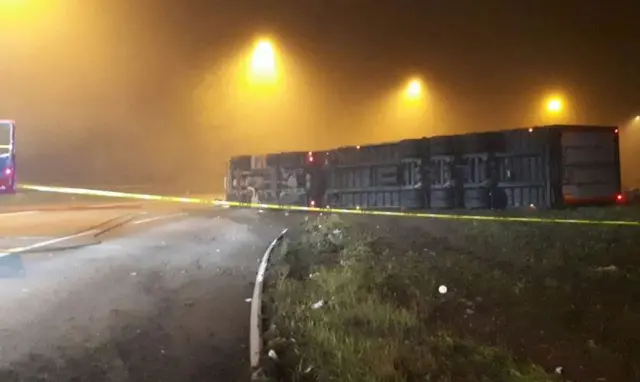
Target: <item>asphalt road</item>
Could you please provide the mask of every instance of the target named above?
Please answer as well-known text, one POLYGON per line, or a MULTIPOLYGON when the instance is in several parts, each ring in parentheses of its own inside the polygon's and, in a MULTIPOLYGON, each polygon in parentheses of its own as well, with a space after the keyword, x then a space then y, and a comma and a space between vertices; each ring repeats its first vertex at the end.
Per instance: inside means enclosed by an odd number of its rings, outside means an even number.
POLYGON ((293 224, 300 216, 286 216, 282 213, 216 208, 185 208, 175 205, 147 204, 123 208, 35 211, 0 214, 0 371, 0 381, 137 381, 230 381, 245 381, 249 378, 248 347, 250 298, 258 262, 272 239, 287 226, 293 224))

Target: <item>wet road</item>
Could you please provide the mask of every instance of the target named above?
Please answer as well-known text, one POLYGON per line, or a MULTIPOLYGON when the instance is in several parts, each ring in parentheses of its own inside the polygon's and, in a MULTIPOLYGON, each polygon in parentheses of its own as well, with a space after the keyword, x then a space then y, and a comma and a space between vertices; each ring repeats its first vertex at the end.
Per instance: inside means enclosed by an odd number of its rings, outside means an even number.
POLYGON ((0 353, 0 381, 75 381, 245 381, 248 377, 249 303, 258 262, 272 238, 300 217, 287 217, 280 213, 263 213, 259 211, 216 208, 184 208, 178 205, 144 204, 125 208, 109 208, 90 210, 29 211, 0 215, 0 353))

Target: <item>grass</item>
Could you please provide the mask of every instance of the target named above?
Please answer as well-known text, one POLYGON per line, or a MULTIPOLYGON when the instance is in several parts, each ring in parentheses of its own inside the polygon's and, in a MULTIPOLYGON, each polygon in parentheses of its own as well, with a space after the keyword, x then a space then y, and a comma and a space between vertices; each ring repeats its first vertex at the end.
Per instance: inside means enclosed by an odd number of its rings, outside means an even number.
MULTIPOLYGON (((555 381, 640 381, 640 285, 639 228, 635 227, 386 218, 355 216, 322 216, 299 227, 272 260, 266 284, 267 333, 263 369, 272 381, 555 381), (266 355, 274 349, 277 361, 266 355), (441 285, 448 287, 445 294, 438 292, 441 285), (323 301, 323 306, 315 309, 313 304, 323 301)), ((633 211, 596 209, 564 212, 580 217, 633 216, 633 211)))
MULTIPOLYGON (((453 268, 470 270, 483 269, 482 273, 470 278, 461 273, 450 272, 451 279, 465 286, 466 296, 473 291, 486 297, 483 305, 508 325, 497 325, 491 330, 501 336, 501 341, 521 354, 535 359, 549 367, 554 364, 562 365, 567 376, 574 380, 586 381, 597 380, 635 381, 640 379, 640 337, 636 326, 640 319, 640 259, 636 254, 640 244, 640 233, 636 227, 588 226, 568 226, 553 224, 504 224, 483 222, 467 225, 448 236, 450 240, 461 236, 466 240, 461 246, 469 251, 461 257, 465 263, 456 262, 453 268), (502 283, 504 287, 494 288, 502 283)), ((594 209, 593 213, 602 214, 604 209, 594 209)), ((471 335, 478 336, 478 331, 469 331, 471 335)), ((612 214, 622 214, 613 209, 612 214)))
MULTIPOLYGON (((634 301, 634 281, 632 274, 633 259, 621 255, 615 271, 602 254, 604 244, 586 250, 579 244, 541 238, 557 233, 557 226, 509 224, 506 230, 504 223, 434 222, 446 235, 433 230, 434 221, 346 217, 342 220, 332 216, 309 222, 299 229, 274 258, 268 277, 266 300, 268 321, 263 369, 272 381, 551 381, 577 376, 577 381, 619 376, 611 380, 633 380, 636 372, 635 345, 625 340, 631 332, 610 333, 605 341, 597 329, 621 308, 634 301), (617 304, 602 289, 604 285, 623 294, 617 304), (267 355, 268 349, 276 352, 277 361, 267 355), (443 295, 438 288, 444 285, 448 290, 443 295), (314 309, 313 305, 321 301, 324 306, 314 309), (583 257, 571 257, 582 250, 583 257), (583 265, 573 269, 574 262, 583 265), (618 375, 614 370, 627 370, 618 375)), ((612 244, 612 237, 618 238, 619 249, 630 249, 624 235, 598 232, 592 241, 612 244)), ((576 239, 585 239, 584 232, 576 232, 576 239)), ((634 318, 629 314, 618 317, 634 318)))

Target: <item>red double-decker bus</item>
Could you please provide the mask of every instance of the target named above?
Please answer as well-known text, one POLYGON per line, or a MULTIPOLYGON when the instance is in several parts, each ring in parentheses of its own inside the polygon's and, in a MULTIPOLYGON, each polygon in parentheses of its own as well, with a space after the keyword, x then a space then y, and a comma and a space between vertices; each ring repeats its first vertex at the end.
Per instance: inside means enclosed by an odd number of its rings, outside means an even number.
POLYGON ((14 193, 16 189, 16 167, 15 144, 15 122, 11 120, 4 120, 0 119, 0 193, 14 193))

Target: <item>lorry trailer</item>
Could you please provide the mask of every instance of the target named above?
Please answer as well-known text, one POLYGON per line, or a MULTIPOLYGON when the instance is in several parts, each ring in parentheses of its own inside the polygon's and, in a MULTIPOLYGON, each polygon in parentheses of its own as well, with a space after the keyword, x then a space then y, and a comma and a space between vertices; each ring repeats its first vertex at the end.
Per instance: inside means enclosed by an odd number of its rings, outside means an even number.
POLYGON ((225 185, 227 201, 334 208, 392 210, 543 208, 558 208, 569 205, 613 204, 622 202, 618 127, 611 126, 554 125, 507 130, 410 139, 389 143, 343 147, 322 151, 308 151, 236 156, 230 159, 225 185))

